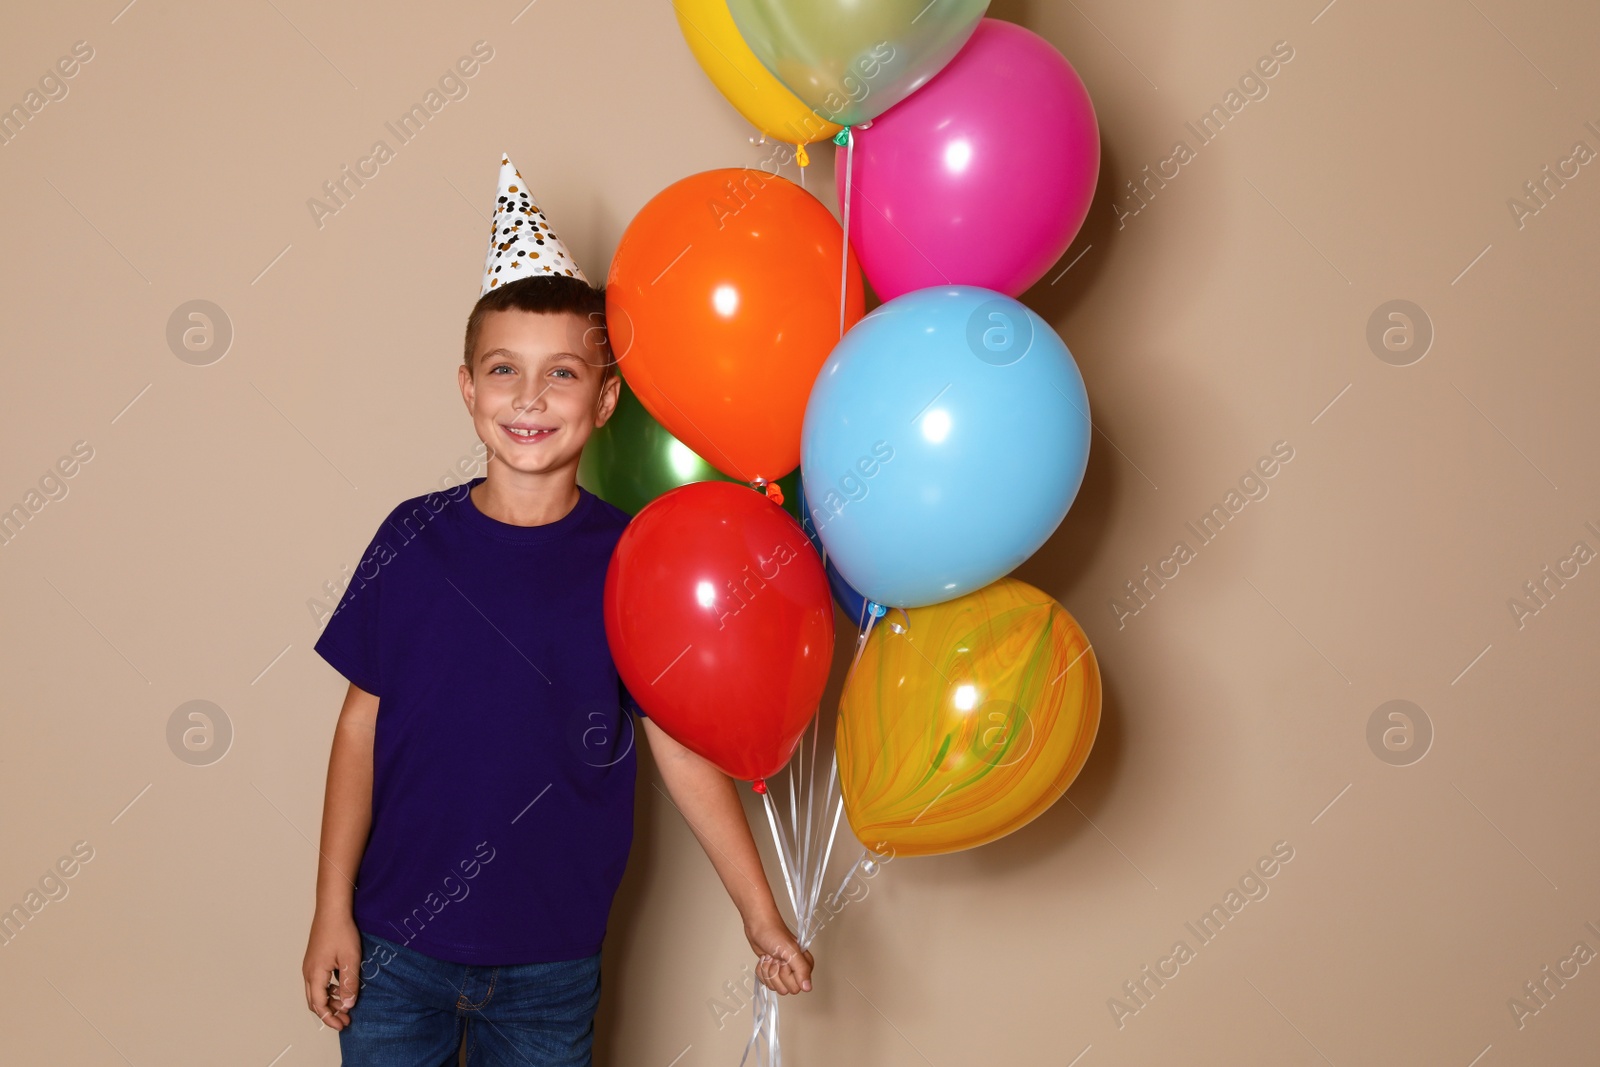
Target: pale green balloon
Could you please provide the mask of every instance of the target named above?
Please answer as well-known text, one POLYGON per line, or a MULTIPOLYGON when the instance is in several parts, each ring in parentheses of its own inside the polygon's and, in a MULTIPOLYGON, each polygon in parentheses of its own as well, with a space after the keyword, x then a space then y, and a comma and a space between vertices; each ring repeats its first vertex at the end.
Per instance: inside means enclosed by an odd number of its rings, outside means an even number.
POLYGON ((840 125, 862 125, 915 92, 948 63, 971 36, 989 4, 986 0, 728 0, 729 9, 746 43, 765 67, 821 118, 840 125))

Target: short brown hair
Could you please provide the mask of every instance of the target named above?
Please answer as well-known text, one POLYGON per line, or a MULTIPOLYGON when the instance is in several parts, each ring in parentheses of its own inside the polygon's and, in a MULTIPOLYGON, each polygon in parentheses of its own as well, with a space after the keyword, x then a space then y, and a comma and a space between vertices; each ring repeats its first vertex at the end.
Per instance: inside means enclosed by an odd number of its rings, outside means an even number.
POLYGON ((544 314, 575 314, 584 324, 583 337, 598 348, 603 358, 602 388, 616 370, 616 363, 605 327, 605 291, 573 276, 541 274, 519 279, 491 290, 480 297, 470 313, 465 332, 464 363, 470 372, 474 372, 473 357, 483 321, 490 312, 504 310, 519 310, 544 314))

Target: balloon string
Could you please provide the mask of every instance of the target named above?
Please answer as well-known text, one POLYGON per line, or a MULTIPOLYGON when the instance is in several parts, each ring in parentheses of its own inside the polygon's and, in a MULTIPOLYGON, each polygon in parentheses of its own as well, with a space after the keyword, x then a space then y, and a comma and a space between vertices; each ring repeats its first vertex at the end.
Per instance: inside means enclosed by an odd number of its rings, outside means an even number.
MULTIPOLYGON (((802 905, 807 914, 806 918, 796 918, 803 929, 812 908, 814 896, 810 891, 809 863, 811 855, 813 811, 815 804, 815 771, 816 755, 820 741, 820 705, 812 720, 811 726, 810 763, 802 774, 805 787, 805 819, 804 832, 800 837, 799 862, 798 867, 802 882, 802 905)), ((805 764, 806 749, 802 746, 800 763, 805 764)), ((797 822, 795 831, 801 830, 797 822)))
MULTIPOLYGON (((758 1009, 754 1012, 752 1036, 746 1046, 745 1057, 761 1035, 765 1037, 766 1057, 758 1056, 758 1063, 764 1060, 768 1067, 781 1067, 781 1052, 778 1045, 778 1002, 774 993, 764 985, 759 985, 756 995, 758 1009)), ((791 860, 789 844, 781 830, 771 793, 762 793, 764 806, 775 845, 788 896, 795 913, 797 926, 805 923, 802 904, 796 891, 794 880, 791 876, 791 860)), ((746 1061, 742 1056, 741 1065, 746 1061)))
POLYGON ((863 611, 867 616, 858 636, 858 641, 851 666, 846 675, 852 674, 867 644, 868 639, 876 621, 880 617, 879 613, 872 610, 875 605, 872 601, 864 602, 863 611))
MULTIPOLYGON (((820 747, 820 706, 812 725, 812 742, 809 771, 806 775, 807 794, 806 821, 800 868, 803 882, 803 903, 806 913, 801 932, 809 928, 815 912, 822 874, 826 869, 828 858, 825 852, 820 866, 813 868, 811 861, 819 848, 831 851, 832 839, 831 833, 825 842, 819 841, 813 845, 814 836, 820 836, 827 811, 832 802, 837 759, 831 755, 829 776, 821 803, 820 815, 817 821, 815 835, 813 831, 813 815, 817 808, 815 794, 816 762, 820 747)), ((833 827, 836 833, 837 818, 833 827)))
POLYGON ((779 1043, 780 1038, 778 1010, 779 1003, 778 994, 770 991, 771 1007, 767 1015, 767 1034, 768 1046, 772 1067, 781 1067, 781 1049, 779 1043))
POLYGON ((798 905, 788 859, 788 850, 783 836, 779 829, 776 811, 769 792, 762 794, 764 806, 777 850, 778 857, 791 905, 798 911, 798 905))
MULTIPOLYGON (((786 829, 791 843, 791 854, 794 859, 794 873, 796 881, 796 904, 795 915, 797 927, 805 921, 806 901, 807 864, 806 843, 800 834, 801 818, 791 805, 791 821, 786 829)), ((809 801, 806 796, 809 792, 808 783, 805 777, 805 735, 803 731, 795 762, 799 766, 798 791, 801 796, 799 802, 800 810, 804 810, 809 801)))
MULTIPOLYGON (((744 1065, 753 1046, 762 1035, 769 1018, 775 1026, 778 1003, 774 994, 767 986, 758 983, 754 999, 753 1030, 740 1062, 740 1067, 744 1065)), ((775 1067, 776 1061, 768 1060, 770 1067, 775 1067)), ((758 1061, 768 1058, 758 1055, 758 1061)), ((770 1039, 767 1045, 770 1052, 770 1039)))
MULTIPOLYGON (((803 763, 804 732, 800 740, 801 747, 799 759, 791 759, 788 765, 789 801, 789 821, 784 827, 786 839, 790 842, 790 856, 797 885, 801 884, 804 860, 797 843, 794 828, 798 826, 798 817, 796 813, 797 800, 796 763, 803 763)), ((796 921, 800 921, 803 904, 802 896, 796 892, 791 894, 796 921)))
MULTIPOLYGON (((757 1067, 781 1067, 781 1051, 778 995, 764 984, 758 984, 753 1001, 752 1031, 740 1060, 741 1067, 747 1062, 753 1049, 757 1050, 757 1067)), ((802 950, 807 950, 821 928, 812 922, 817 911, 816 902, 829 861, 843 807, 842 795, 838 800, 822 863, 814 872, 807 872, 813 887, 807 894, 811 902, 797 909, 798 942, 802 950)), ((785 876, 785 882, 793 905, 796 896, 786 857, 787 852, 770 795, 764 795, 769 824, 779 848, 779 860, 785 876)), ((829 900, 830 907, 840 899, 870 854, 870 850, 865 846, 829 900)), ((831 772, 825 806, 831 802, 835 775, 831 772)), ((832 772, 838 771, 836 757, 832 772)))
POLYGON ((844 200, 842 205, 844 234, 841 272, 840 337, 845 333, 846 297, 848 274, 848 254, 849 248, 853 150, 854 138, 850 126, 845 126, 835 138, 835 142, 845 147, 846 164, 844 190, 844 200))
POLYGON ((799 760, 791 759, 787 766, 789 789, 790 822, 785 828, 788 832, 790 839, 793 840, 793 827, 796 823, 797 788, 795 763, 799 762, 803 763, 804 737, 803 730, 796 747, 796 753, 801 755, 799 760))
MULTIPOLYGON (((817 820, 816 760, 820 746, 820 709, 810 725, 811 743, 810 764, 806 762, 806 732, 802 732, 799 749, 789 765, 789 824, 785 827, 769 790, 760 793, 796 924, 797 944, 806 952, 821 929, 821 894, 844 807, 836 747, 831 756, 828 776, 821 803, 822 818, 817 820), (803 790, 805 815, 803 827, 798 815, 803 790), (826 812, 831 807, 835 810, 832 819, 827 821, 826 812), (821 862, 814 865, 814 858, 820 851, 821 862)), ((740 1061, 741 1067, 748 1062, 753 1049, 756 1054, 756 1067, 782 1067, 778 995, 764 984, 758 984, 753 1001, 752 1032, 740 1061)), ((852 671, 859 660, 877 620, 886 615, 885 607, 864 599, 861 625, 852 671)), ((840 900, 871 853, 865 846, 829 899, 830 909, 840 900)))
POLYGON ((869 852, 868 848, 864 846, 861 853, 844 878, 836 891, 829 897, 829 906, 837 902, 848 886, 856 873, 861 867, 869 852))
MULTIPOLYGON (((831 852, 837 837, 838 826, 843 810, 842 796, 838 799, 831 828, 828 834, 821 864, 816 868, 810 889, 810 897, 813 902, 817 900, 820 894, 822 882, 831 857, 831 852)), ((831 762, 831 766, 828 786, 824 796, 824 812, 828 805, 833 803, 833 791, 837 773, 837 754, 831 762)), ((801 940, 802 949, 807 947, 817 931, 813 923, 808 922, 801 940)), ((816 911, 814 902, 811 907, 813 919, 816 911)))

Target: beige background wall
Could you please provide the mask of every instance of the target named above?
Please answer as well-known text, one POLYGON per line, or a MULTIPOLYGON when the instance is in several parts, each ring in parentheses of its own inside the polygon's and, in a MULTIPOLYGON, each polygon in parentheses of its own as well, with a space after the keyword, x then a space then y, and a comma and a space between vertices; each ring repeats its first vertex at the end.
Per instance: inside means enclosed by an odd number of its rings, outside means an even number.
MULTIPOLYGON (((1585 565, 1520 625, 1507 602, 1582 542, 1600 552, 1594 339, 1600 169, 1586 165, 1520 226, 1506 202, 1582 142, 1600 151, 1595 12, 1590 5, 1441 0, 1178 4, 997 0, 992 12, 1051 39, 1082 72, 1099 109, 1105 160, 1090 223, 1058 268, 1027 297, 1077 353, 1099 428, 1082 494, 1055 538, 1017 573, 1057 596, 1089 631, 1107 681, 1103 735, 1068 799, 1001 843, 956 856, 894 861, 817 942, 817 990, 784 1004, 791 1062, 883 1065, 1560 1064, 1592 1062, 1600 1035, 1600 962, 1586 965, 1519 1027, 1507 1001, 1583 943, 1600 952, 1595 703, 1600 567, 1585 565), (1122 624, 1109 604, 1279 440, 1295 455, 1213 544, 1122 624), (1279 40, 1295 58, 1135 216, 1126 187, 1279 40), (1368 347, 1368 317, 1396 298, 1419 305, 1436 335, 1421 361, 1395 367, 1368 347), (1424 758, 1399 767, 1368 744, 1368 720, 1389 700, 1412 701, 1433 732, 1424 758), (1185 930, 1280 841, 1294 856, 1211 945, 1185 930), (1182 938, 1196 956, 1120 1027, 1107 1003, 1182 938)), ((307 603, 343 575, 392 503, 432 486, 476 444, 453 385, 461 328, 475 291, 498 153, 510 151, 579 261, 598 278, 632 214, 656 191, 690 172, 765 158, 682 44, 667 0, 549 0, 405 6, 115 1, 7 7, 0 20, 0 104, 16 103, 79 40, 94 56, 0 153, 3 240, 0 505, 18 503, 77 441, 93 456, 0 553, 5 730, 0 759, 0 904, 18 902, 80 840, 94 855, 0 955, 0 1057, 8 1062, 303 1065, 336 1063, 336 1039, 304 1009, 298 972, 310 913, 322 776, 343 682, 310 650, 319 628, 307 603), (305 204, 481 39, 494 57, 337 215, 316 224, 305 204), (220 706, 235 736, 220 762, 188 766, 168 748, 168 718, 191 699, 220 706), (224 359, 196 367, 168 347, 168 317, 196 298, 220 306, 235 332, 224 359)), ((748 959, 737 919, 683 821, 657 789, 641 788, 637 850, 612 921, 601 1020, 601 1062, 662 1067, 737 1063, 750 1012, 716 1023, 710 1003, 748 959)), ((831 152, 822 151, 807 183, 832 203, 831 152)))

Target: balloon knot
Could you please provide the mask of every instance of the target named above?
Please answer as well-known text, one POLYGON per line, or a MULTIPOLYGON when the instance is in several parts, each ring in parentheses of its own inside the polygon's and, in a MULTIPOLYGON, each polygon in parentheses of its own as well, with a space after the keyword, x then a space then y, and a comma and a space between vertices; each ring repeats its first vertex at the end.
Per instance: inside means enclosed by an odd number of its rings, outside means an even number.
POLYGON ((809 156, 803 143, 797 144, 796 160, 798 165, 803 168, 809 166, 809 156))
POLYGON ((884 606, 873 601, 868 601, 868 610, 873 617, 880 618, 885 617, 887 609, 884 606))
POLYGON ((846 146, 850 138, 850 128, 847 124, 833 137, 833 142, 840 147, 846 146))
POLYGON ((757 779, 752 782, 752 789, 759 794, 766 794, 767 788, 764 778, 761 779, 757 779))
POLYGON ((779 485, 775 482, 768 482, 765 486, 765 492, 768 498, 774 503, 780 506, 784 503, 784 495, 779 485))

